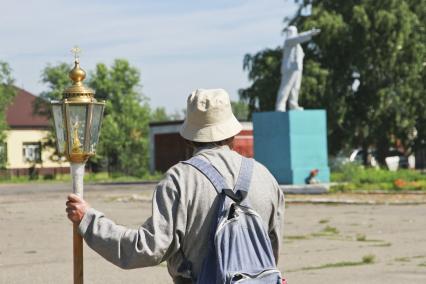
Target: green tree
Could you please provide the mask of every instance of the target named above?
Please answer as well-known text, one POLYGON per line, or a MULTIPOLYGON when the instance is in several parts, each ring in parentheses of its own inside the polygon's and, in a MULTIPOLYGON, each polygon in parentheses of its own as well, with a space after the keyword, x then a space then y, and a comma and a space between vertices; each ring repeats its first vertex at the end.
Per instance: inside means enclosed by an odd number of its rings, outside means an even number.
POLYGON ((265 49, 253 55, 248 54, 244 56, 243 65, 243 69, 248 71, 248 77, 252 84, 248 88, 239 90, 239 94, 241 99, 248 102, 249 113, 249 117, 251 117, 251 113, 257 111, 266 111, 273 110, 275 106, 276 97, 280 82, 281 75, 280 74, 280 68, 282 53, 282 49, 278 47, 274 49, 265 49))
MULTIPOLYGON (((323 31, 309 44, 304 47, 305 55, 304 76, 301 91, 301 104, 307 108, 326 108, 328 115, 328 128, 330 152, 335 152, 346 147, 364 147, 375 146, 379 153, 379 159, 382 163, 389 148, 398 138, 408 150, 413 143, 412 134, 414 127, 418 129, 420 137, 425 137, 424 126, 419 126, 419 122, 424 121, 424 101, 425 69, 424 65, 426 52, 425 29, 425 2, 409 0, 368 0, 364 1, 352 0, 345 1, 317 0, 311 17, 302 17, 299 13, 290 23, 296 25, 300 31, 318 27, 323 31)), ((263 79, 269 74, 273 74, 280 63, 274 60, 264 72, 261 66, 253 65, 248 68, 250 74, 256 68, 260 74, 256 77, 263 79)), ((259 99, 267 92, 275 94, 270 99, 272 106, 275 102, 278 84, 274 82, 275 93, 261 86, 250 96, 259 99)), ((249 58, 256 58, 263 51, 249 58)), ((259 103, 259 110, 265 110, 259 103)), ((258 81, 254 80, 251 89, 258 81)), ((241 91, 242 97, 247 89, 241 91)))
POLYGON ((248 104, 244 101, 242 100, 238 100, 240 101, 231 101, 231 104, 232 110, 236 118, 243 121, 247 120, 249 115, 249 108, 248 104))
POLYGON ((106 158, 109 172, 118 172, 130 175, 142 176, 148 169, 148 125, 150 117, 150 109, 146 99, 140 92, 140 73, 137 68, 133 67, 126 60, 120 59, 116 59, 110 68, 104 64, 97 64, 96 69, 91 75, 89 81, 89 86, 96 90, 97 98, 106 99, 105 115, 102 128, 101 137, 98 147, 98 161, 106 158))
POLYGON ((50 118, 51 114, 49 103, 52 100, 61 100, 64 89, 69 86, 71 81, 68 75, 71 69, 70 65, 64 63, 60 63, 56 66, 48 64, 43 70, 41 76, 41 82, 47 85, 47 91, 43 91, 37 99, 34 106, 34 112, 39 114, 44 115, 50 118))
POLYGON ((10 104, 16 94, 16 89, 14 85, 14 80, 10 66, 6 62, 0 61, 0 145, 2 145, 0 151, 0 168, 4 168, 6 165, 6 156, 7 154, 4 147, 5 143, 6 135, 6 131, 8 127, 6 119, 6 112, 7 108, 10 104))
MULTIPOLYGON (((420 41, 423 45, 423 54, 421 62, 423 66, 420 76, 420 81, 424 84, 419 88, 424 92, 422 97, 418 102, 418 108, 423 111, 418 112, 418 117, 415 128, 417 131, 417 137, 414 135, 410 135, 409 138, 414 138, 414 149, 426 149, 426 112, 424 111, 426 108, 425 92, 426 88, 426 57, 425 53, 426 33, 426 6, 425 1, 411 0, 407 0, 411 10, 416 12, 416 14, 420 23, 416 31, 420 37, 420 41)), ((419 52, 422 52, 420 49, 419 52)))
POLYGON ((64 89, 70 85, 71 81, 68 75, 72 67, 65 63, 60 63, 57 65, 48 64, 43 70, 41 74, 41 82, 47 85, 47 90, 40 93, 40 94, 35 101, 33 112, 37 114, 47 116, 50 120, 50 130, 47 136, 42 140, 42 149, 54 149, 51 156, 49 158, 53 161, 60 162, 62 161, 56 147, 56 139, 53 124, 50 106, 50 101, 55 100, 61 100, 64 89))
POLYGON ((170 118, 167 113, 164 107, 157 107, 152 111, 150 121, 153 122, 159 122, 166 121, 170 120, 170 118))
POLYGON ((183 120, 186 115, 186 108, 180 110, 176 109, 172 112, 174 113, 169 114, 169 120, 175 121, 178 120, 183 120))

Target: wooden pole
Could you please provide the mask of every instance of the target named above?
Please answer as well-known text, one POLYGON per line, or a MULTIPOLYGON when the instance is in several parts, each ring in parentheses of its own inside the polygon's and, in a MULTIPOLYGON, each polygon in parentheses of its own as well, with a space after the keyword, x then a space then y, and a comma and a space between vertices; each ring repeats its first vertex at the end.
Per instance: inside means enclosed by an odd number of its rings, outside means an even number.
MULTIPOLYGON (((73 260, 74 284, 83 284, 84 280, 83 275, 83 240, 78 231, 78 225, 74 224, 73 227, 73 260)), ((71 163, 71 170, 73 186, 73 192, 83 198, 83 185, 84 171, 85 163, 71 163)))
POLYGON ((73 267, 74 277, 74 284, 83 284, 84 280, 83 275, 83 240, 81 236, 79 235, 78 230, 78 225, 74 223, 73 228, 73 263, 74 269, 73 267))

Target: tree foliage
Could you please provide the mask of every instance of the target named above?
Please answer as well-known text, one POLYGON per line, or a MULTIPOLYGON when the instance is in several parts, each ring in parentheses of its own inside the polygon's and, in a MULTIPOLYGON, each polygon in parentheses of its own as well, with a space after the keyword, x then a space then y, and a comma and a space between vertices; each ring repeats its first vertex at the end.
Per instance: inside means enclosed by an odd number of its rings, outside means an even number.
POLYGON ((140 73, 137 68, 131 66, 126 60, 119 59, 114 61, 113 65, 109 67, 104 64, 98 64, 95 71, 90 75, 89 86, 96 90, 98 98, 106 100, 105 115, 102 128, 101 137, 98 147, 98 159, 106 159, 109 172, 118 172, 130 175, 135 175, 139 176, 143 174, 147 171, 148 154, 148 125, 150 117, 150 110, 146 98, 140 93, 140 73))
POLYGON ((244 56, 243 67, 244 70, 248 71, 248 78, 252 82, 251 86, 245 89, 240 89, 239 92, 240 98, 248 102, 249 112, 250 117, 251 113, 257 111, 265 111, 274 110, 277 93, 279 87, 281 75, 280 74, 280 69, 282 50, 280 47, 273 49, 266 49, 253 55, 248 54, 244 56))
POLYGON ((240 101, 231 101, 231 105, 233 113, 238 120, 240 120, 244 121, 248 119, 249 113, 249 108, 247 103, 243 100, 238 100, 240 101))
MULTIPOLYGON (((411 0, 349 0, 345 1, 317 0, 311 17, 302 17, 299 13, 291 22, 301 31, 313 28, 320 28, 323 32, 304 47, 305 55, 304 74, 301 91, 301 105, 307 108, 326 108, 328 115, 328 129, 330 150, 332 153, 344 148, 375 146, 379 153, 379 158, 382 162, 390 146, 399 141, 408 151, 415 141, 413 133, 416 128, 419 134, 417 140, 425 138, 425 81, 426 41, 425 19, 426 2, 411 0)), ((243 65, 249 72, 249 77, 253 82, 249 88, 241 91, 241 97, 249 97, 251 104, 250 110, 269 110, 273 108, 279 83, 280 50, 276 48, 276 56, 272 56, 274 50, 265 50, 253 55, 247 55, 243 65), (258 106, 251 102, 259 100, 258 106)))
POLYGON ((53 161, 60 162, 64 161, 57 151, 56 146, 56 141, 55 132, 53 126, 52 116, 49 101, 61 100, 64 89, 69 86, 71 81, 68 75, 72 67, 65 63, 60 63, 56 65, 48 64, 43 70, 41 74, 41 82, 47 85, 48 89, 40 93, 40 94, 36 99, 33 108, 34 113, 48 117, 51 122, 50 128, 51 130, 42 142, 42 147, 45 149, 54 149, 54 150, 49 158, 53 161))
POLYGON ((170 116, 167 113, 164 107, 158 107, 154 109, 151 114, 151 118, 150 121, 153 122, 161 122, 170 120, 170 116))
MULTIPOLYGON (((4 145, 6 137, 6 131, 8 127, 6 120, 6 112, 7 108, 10 104, 16 94, 16 89, 14 86, 14 80, 10 66, 6 62, 0 61, 0 145, 3 145, 4 145)), ((6 154, 5 148, 2 147, 0 153, 0 166, 1 168, 5 167, 7 152, 6 154)))
POLYGON ((69 86, 71 81, 68 75, 71 69, 69 65, 65 63, 61 63, 54 65, 48 64, 43 70, 41 76, 41 83, 47 84, 48 90, 42 92, 35 102, 34 108, 34 112, 39 114, 44 115, 50 118, 51 114, 50 107, 48 103, 52 100, 61 100, 64 89, 69 86))

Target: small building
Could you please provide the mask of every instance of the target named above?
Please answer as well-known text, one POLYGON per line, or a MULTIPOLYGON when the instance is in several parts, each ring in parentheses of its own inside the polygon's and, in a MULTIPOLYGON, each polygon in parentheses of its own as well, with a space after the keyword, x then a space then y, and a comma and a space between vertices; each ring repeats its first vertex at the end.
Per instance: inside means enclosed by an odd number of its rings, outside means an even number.
POLYGON ((46 116, 39 115, 34 113, 34 105, 37 98, 36 96, 22 89, 17 88, 17 93, 6 112, 6 121, 9 127, 6 133, 6 143, 1 147, 6 153, 6 172, 10 175, 16 176, 32 174, 47 175, 53 175, 57 173, 64 173, 69 172, 69 164, 64 158, 53 162, 51 158, 54 153, 54 147, 45 147, 45 143, 51 132, 50 122, 46 116))
MULTIPOLYGON (((150 133, 149 131, 150 159, 150 168, 151 172, 157 171, 164 172, 168 170, 172 166, 180 161, 183 161, 191 157, 192 151, 190 147, 185 143, 184 139, 180 136, 179 131, 184 121, 180 120, 178 121, 171 121, 150 123, 149 125, 150 133)), ((243 129, 235 138, 234 145, 234 150, 247 157, 253 157, 253 130, 251 122, 241 122, 243 129)))

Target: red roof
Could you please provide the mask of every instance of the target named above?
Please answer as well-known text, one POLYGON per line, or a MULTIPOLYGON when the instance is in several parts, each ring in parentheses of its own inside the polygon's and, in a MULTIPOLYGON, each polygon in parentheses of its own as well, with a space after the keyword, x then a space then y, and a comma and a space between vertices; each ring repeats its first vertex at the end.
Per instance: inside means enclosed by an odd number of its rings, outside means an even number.
POLYGON ((17 93, 13 100, 11 104, 8 108, 6 112, 6 121, 10 128, 45 128, 49 127, 49 119, 45 116, 34 114, 34 104, 37 98, 36 96, 20 88, 15 88, 17 89, 17 93))

